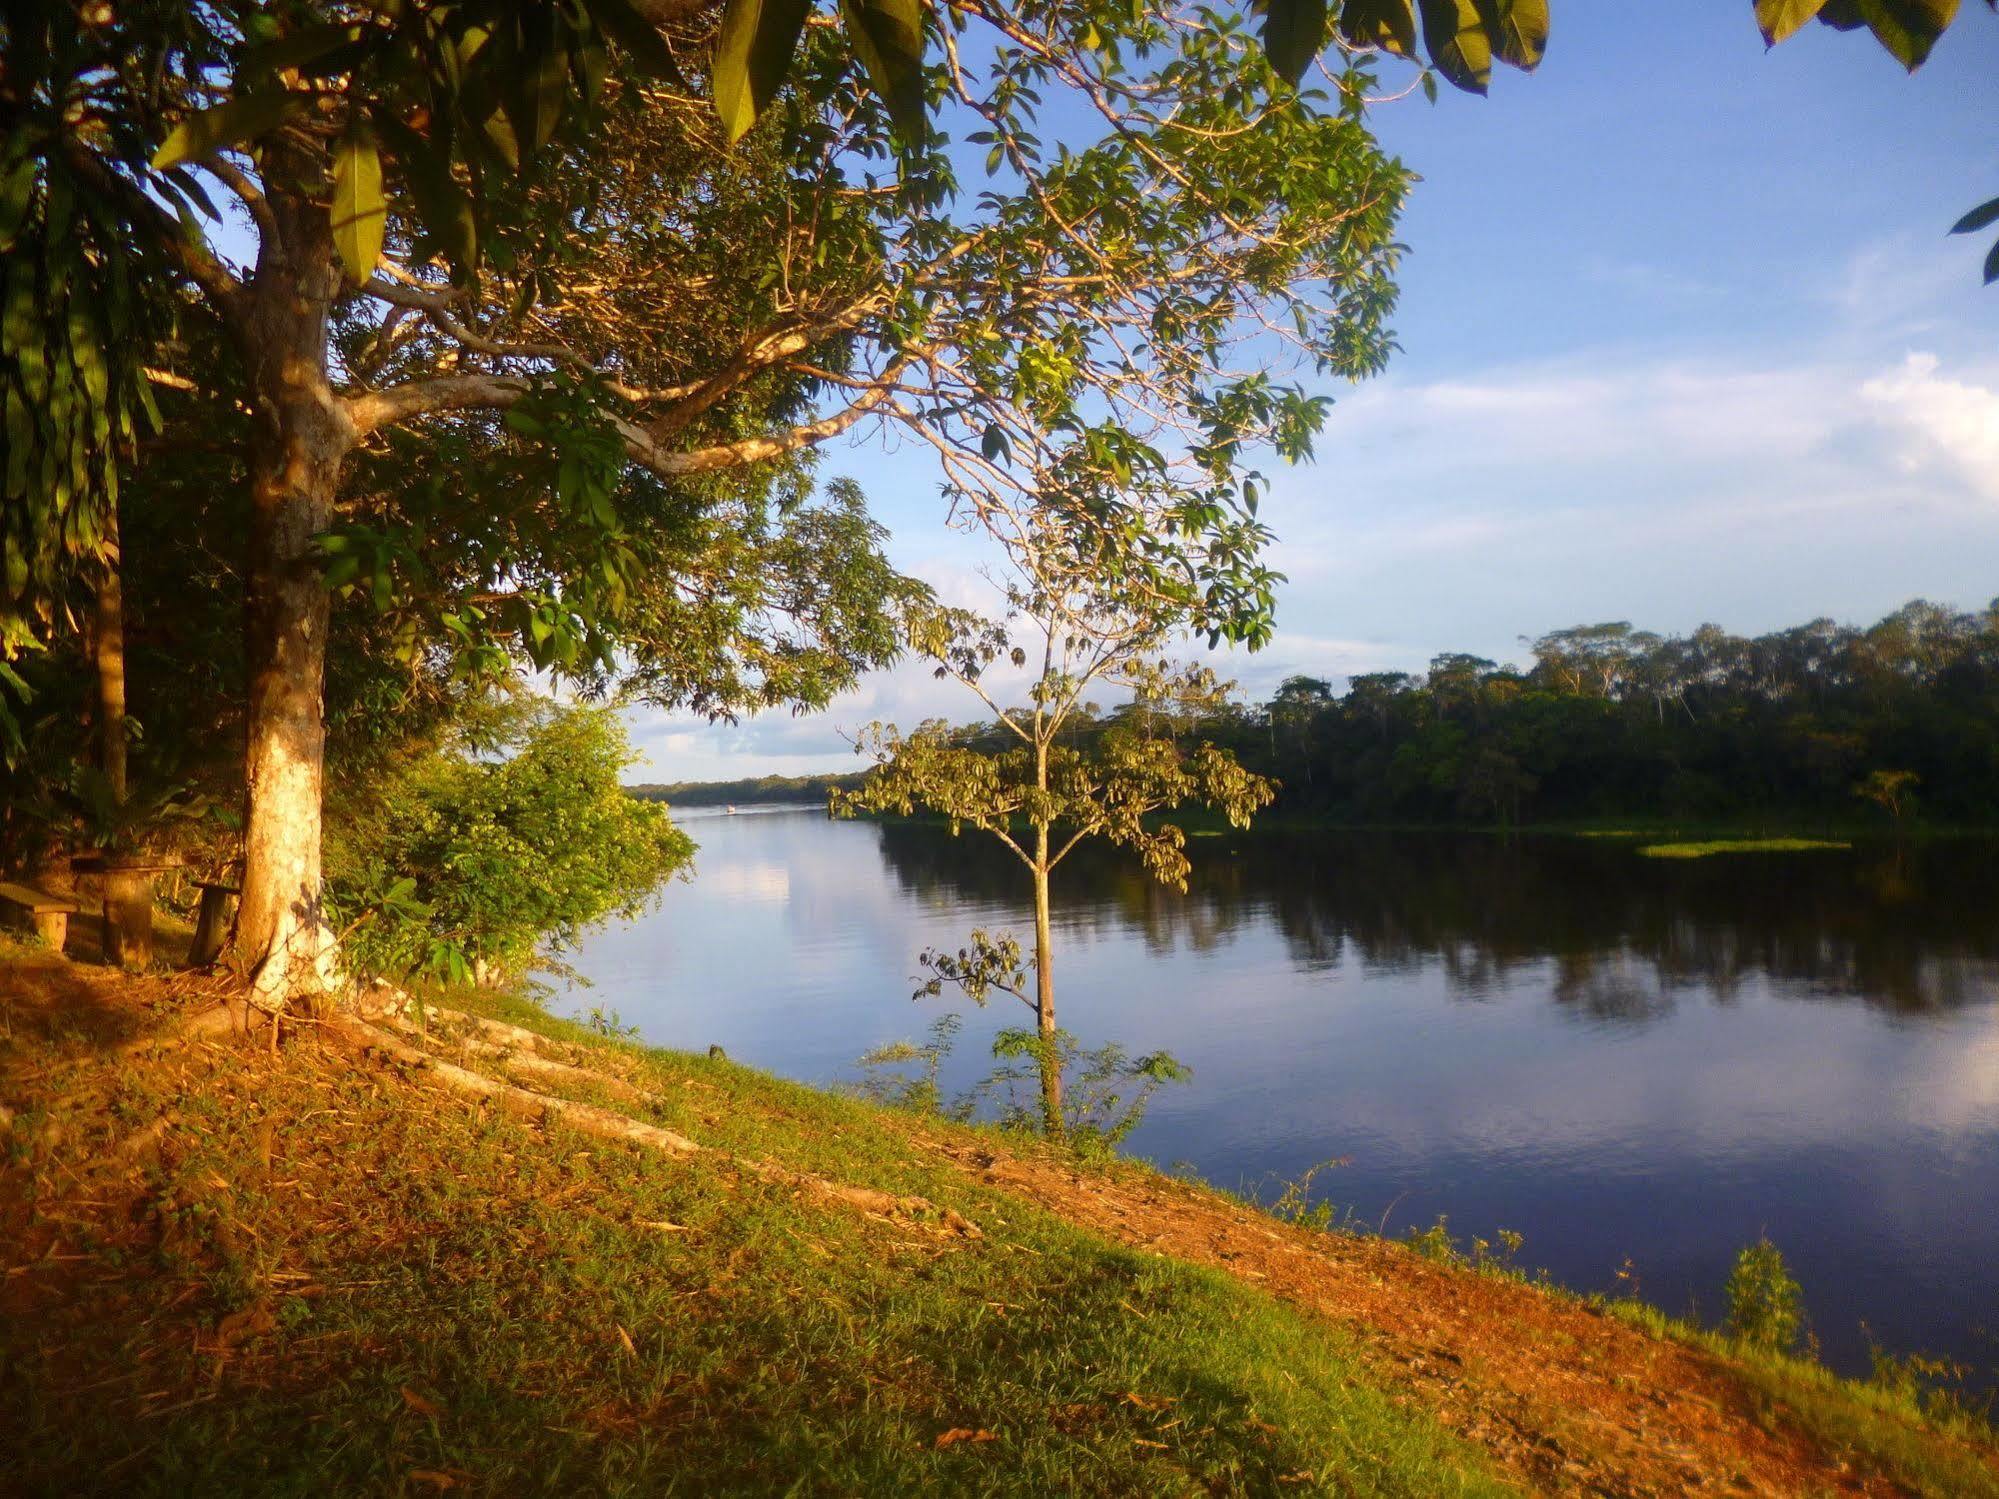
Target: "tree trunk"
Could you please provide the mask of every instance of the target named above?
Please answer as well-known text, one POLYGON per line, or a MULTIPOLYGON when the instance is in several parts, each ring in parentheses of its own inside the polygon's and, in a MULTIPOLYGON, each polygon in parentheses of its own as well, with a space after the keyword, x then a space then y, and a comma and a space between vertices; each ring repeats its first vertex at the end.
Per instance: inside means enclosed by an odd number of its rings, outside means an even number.
POLYGON ((153 918, 154 878, 151 865, 132 869, 108 861, 101 877, 103 892, 103 957, 114 966, 143 969, 151 965, 153 954, 153 918))
POLYGON ((1052 935, 1050 913, 1050 881, 1047 828, 1037 828, 1036 863, 1034 870, 1036 1016, 1041 1047, 1040 1070, 1045 1132, 1052 1138, 1063 1134, 1061 1065, 1057 1047, 1052 965, 1052 935))
POLYGON ((107 554, 97 585, 93 606, 91 641, 97 688, 96 710, 99 764, 115 802, 121 806, 127 797, 127 722, 122 587, 118 524, 115 509, 107 521, 107 554))
MULTIPOLYGON (((114 807, 122 811, 128 795, 128 740, 121 568, 116 508, 107 521, 108 552, 92 600, 91 649, 96 681, 96 719, 98 762, 114 807)), ((115 860, 132 854, 123 828, 115 841, 107 843, 103 890, 103 956, 111 964, 144 968, 152 961, 153 876, 149 868, 120 868, 115 860)))
POLYGON ((341 466, 354 441, 353 426, 327 378, 327 318, 337 284, 324 211, 305 199, 273 199, 285 243, 264 248, 242 334, 255 423, 250 458, 252 505, 246 596, 246 651, 249 669, 246 777, 245 863, 234 950, 266 1007, 314 1006, 339 983, 336 944, 324 913, 321 874, 321 825, 324 746, 323 691, 329 596, 313 545, 330 520, 341 466))

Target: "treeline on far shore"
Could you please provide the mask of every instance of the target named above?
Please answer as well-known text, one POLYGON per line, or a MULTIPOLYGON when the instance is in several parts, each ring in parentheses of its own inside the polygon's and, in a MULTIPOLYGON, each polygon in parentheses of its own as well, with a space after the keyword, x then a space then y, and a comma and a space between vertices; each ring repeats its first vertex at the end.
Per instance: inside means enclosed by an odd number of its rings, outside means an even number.
POLYGON ((644 800, 664 802, 681 807, 786 803, 825 803, 832 789, 854 787, 862 778, 863 773, 840 773, 795 777, 767 776, 717 782, 685 782, 637 784, 626 788, 630 795, 644 800))
MULTIPOLYGON (((1530 643, 1531 663, 1518 667, 1463 653, 1439 654, 1425 672, 1356 674, 1339 693, 1326 679, 1294 675, 1261 705, 1232 700, 1219 712, 1184 718, 1166 704, 1135 702, 1078 722, 1076 743, 1119 726, 1227 747, 1249 768, 1282 782, 1274 815, 1344 823, 1519 824, 1644 817, 1696 822, 1770 816, 1841 822, 1999 827, 1999 600, 1977 613, 1916 601, 1866 628, 1824 619, 1750 638, 1708 624, 1684 636, 1657 635, 1618 621, 1556 631, 1530 643)), ((818 801, 852 776, 753 779, 717 785, 640 788, 684 805, 781 800, 818 801)), ((1001 751, 1011 738, 995 723, 970 723, 953 731, 965 745, 1001 751)))
MULTIPOLYGON (((1649 817, 1694 821, 1765 815, 1999 827, 1999 600, 1974 613, 1916 600, 1869 627, 1846 626, 1825 618, 1757 637, 1738 636, 1710 624, 1683 636, 1658 635, 1619 621, 1558 630, 1530 643, 1531 663, 1518 667, 1463 653, 1438 654, 1424 673, 1381 672, 1352 676, 1341 693, 1323 678, 1292 676, 1263 704, 1239 702, 1191 719, 1142 700, 1078 722, 1077 742, 1119 726, 1215 743, 1281 785, 1276 815, 1360 823, 1511 824, 1649 817)), ((860 779, 849 774, 635 787, 634 794, 685 805, 825 802, 828 790, 860 779)), ((996 723, 970 723, 954 731, 961 743, 1000 751, 1011 739, 996 723)))
POLYGON ((1694 820, 1766 815, 1999 826, 1999 600, 1975 614, 1916 600, 1867 628, 1820 620, 1749 638, 1707 624, 1685 636, 1657 635, 1618 621, 1557 631, 1531 642, 1531 664, 1518 668, 1465 654, 1438 655, 1426 672, 1355 675, 1341 695, 1315 677, 1292 677, 1268 703, 1197 728, 1255 769, 1283 781, 1279 810, 1348 820, 1510 823, 1649 816, 1694 820))

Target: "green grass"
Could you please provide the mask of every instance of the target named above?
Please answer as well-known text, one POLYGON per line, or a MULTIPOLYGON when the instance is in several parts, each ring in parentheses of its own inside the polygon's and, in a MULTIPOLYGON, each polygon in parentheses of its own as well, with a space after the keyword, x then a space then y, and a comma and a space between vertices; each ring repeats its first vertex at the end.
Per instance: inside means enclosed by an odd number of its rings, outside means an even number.
MULTIPOLYGON (((453 994, 450 1003, 604 1050, 624 1077, 659 1097, 643 1116, 738 1156, 766 1156, 846 1182, 926 1196, 981 1225, 976 1242, 831 1206, 705 1157, 670 1161, 412 1087, 378 1064, 312 1063, 309 1038, 276 1062, 257 1049, 207 1046, 117 1063, 96 1093, 68 1082, 22 1109, 6 1142, 18 1168, 0 1184, 57 1183, 24 1234, 20 1198, 0 1197, 0 1241, 13 1235, 0 1329, 0 1418, 16 1493, 1275 1493, 1450 1495, 1511 1492, 1483 1449, 1449 1432, 1340 1329, 1219 1272, 1121 1247, 947 1163, 933 1141, 976 1149, 983 1135, 826 1094, 719 1060, 606 1039, 511 996, 453 994), (87 1163, 163 1114, 172 1122, 156 1161, 135 1166, 116 1187, 87 1163)), ((1809 1364, 1758 1355, 1642 1307, 1610 1307, 1657 1334, 1698 1343, 1732 1364, 1773 1421, 1793 1410, 1838 1458, 1927 1494, 1994 1495, 1988 1428, 1928 1409, 1908 1391, 1856 1385, 1809 1364)), ((44 1076, 101 1042, 56 1016, 44 1076)), ((1449 1244, 1438 1258, 1519 1280, 1504 1261, 1449 1244)), ((1137 1178, 1146 1168, 1117 1160, 1084 1168, 1137 1178)), ((618 1107, 611 1092, 578 1084, 574 1095, 618 1107)), ((1014 1156, 1050 1149, 1008 1135, 1014 1156)))
POLYGON ((1844 841, 1790 837, 1748 839, 1724 839, 1653 844, 1641 847, 1636 852, 1642 857, 1660 859, 1695 859, 1719 855, 1754 853, 1776 853, 1850 849, 1853 844, 1844 841))
POLYGON ((1727 1360, 1746 1385, 1772 1403, 1781 1403, 1829 1452, 1846 1454, 1861 1467, 1883 1473, 1924 1499, 1999 1499, 1999 1472, 1991 1465, 1992 1426, 1978 1414, 1954 1414, 1910 1389, 1841 1378, 1816 1362, 1756 1348, 1629 1299, 1595 1297, 1592 1304, 1657 1336, 1696 1346, 1727 1360))
MULTIPOLYGON (((41 1320, 0 1321, 0 1425, 9 1431, 9 1465, 26 1492, 225 1493, 427 1492, 446 1482, 473 1493, 1040 1493, 1319 1492, 1423 1495, 1508 1493, 1480 1452, 1374 1385, 1353 1342, 1324 1324, 1219 1274, 1118 1247, 975 1182, 911 1148, 907 1120, 709 1059, 621 1045, 637 1081, 668 1098, 658 1118, 710 1143, 953 1205, 985 1229, 977 1243, 874 1220, 705 1163, 667 1161, 386 1082, 373 1068, 300 1068, 219 1051, 176 1073, 130 1068, 112 1099, 113 1133, 172 1110, 171 1146, 145 1174, 139 1208, 65 1237, 77 1282, 41 1320)), ((557 1034, 581 1031, 502 1000, 482 1007, 557 1034)))

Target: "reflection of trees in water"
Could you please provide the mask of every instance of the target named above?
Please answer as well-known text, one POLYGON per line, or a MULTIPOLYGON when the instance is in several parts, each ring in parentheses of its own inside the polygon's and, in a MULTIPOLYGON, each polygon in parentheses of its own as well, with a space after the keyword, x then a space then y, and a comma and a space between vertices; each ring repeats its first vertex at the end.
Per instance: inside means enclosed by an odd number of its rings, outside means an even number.
MULTIPOLYGON (((1247 893, 1240 868, 1198 869, 1204 854, 1197 843, 1190 852, 1197 862, 1196 889, 1189 897, 1161 886, 1119 850, 1083 843, 1057 869, 1052 880, 1055 925, 1063 933, 1086 936, 1137 933, 1152 953, 1166 955, 1181 947, 1202 952, 1227 941, 1240 926, 1247 893)), ((1025 866, 993 840, 952 835, 936 825, 892 822, 878 825, 883 863, 903 893, 934 909, 951 909, 964 904, 1004 908, 1012 920, 1032 920, 1025 866)))
MULTIPOLYGON (((1257 918, 1274 922, 1300 966, 1321 970, 1356 961, 1364 971, 1409 972, 1434 966, 1457 996, 1477 1000, 1554 969, 1553 998, 1591 1018, 1643 1020, 1669 1011, 1679 990, 1697 989, 1723 1004, 1759 976, 1804 995, 1850 998, 1900 1013, 1920 1013, 1999 998, 1999 844, 1966 839, 1903 850, 1655 861, 1641 858, 1627 845, 1574 839, 1517 839, 1439 834, 1266 834, 1195 840, 1193 885, 1185 897, 1158 887, 1106 851, 1079 852, 1057 873, 1058 916, 1071 931, 1137 932, 1152 952, 1211 949, 1257 918)), ((905 892, 933 903, 1021 901, 1021 874, 1006 854, 927 826, 881 827, 883 861, 905 892)))

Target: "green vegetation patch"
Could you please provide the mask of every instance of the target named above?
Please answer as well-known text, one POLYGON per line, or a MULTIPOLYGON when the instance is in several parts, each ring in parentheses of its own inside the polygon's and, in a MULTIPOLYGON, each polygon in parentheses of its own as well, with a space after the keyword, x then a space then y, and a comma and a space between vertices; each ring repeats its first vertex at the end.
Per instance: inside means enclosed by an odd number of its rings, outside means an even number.
POLYGON ((1846 841, 1783 837, 1759 839, 1728 839, 1666 843, 1647 845, 1636 850, 1641 857, 1664 859, 1695 859, 1724 854, 1801 852, 1850 849, 1853 845, 1846 841))
POLYGON ((1999 1474, 1992 1462, 1993 1429, 1984 1415, 1957 1402, 1951 1392, 1920 1388, 1905 1376, 1908 1363, 1878 1355, 1875 1379, 1865 1382, 1843 1378, 1810 1359, 1675 1318, 1637 1300, 1598 1297, 1591 1303, 1652 1335, 1676 1340, 1722 1358, 1756 1394, 1787 1411, 1829 1452, 1865 1472, 1884 1475, 1921 1499, 1999 1499, 1999 1474))
MULTIPOLYGON (((699 1159, 667 1160, 418 1089, 379 1067, 204 1051, 197 1067, 124 1071, 96 1128, 115 1138, 162 1114, 174 1121, 133 1205, 63 1229, 39 1311, 0 1322, 0 1417, 12 1470, 30 1492, 215 1493, 1156 1493, 1200 1492, 1479 1495, 1507 1492, 1480 1451, 1381 1390, 1350 1337, 1222 1274, 1119 1247, 977 1182, 910 1145, 908 1120, 702 1057, 610 1046, 665 1103, 658 1115, 739 1151, 756 1150, 860 1184, 924 1192, 982 1225, 977 1242, 868 1217, 699 1159)), ((77 1148, 81 1113, 28 1148, 45 1171, 77 1148)))

